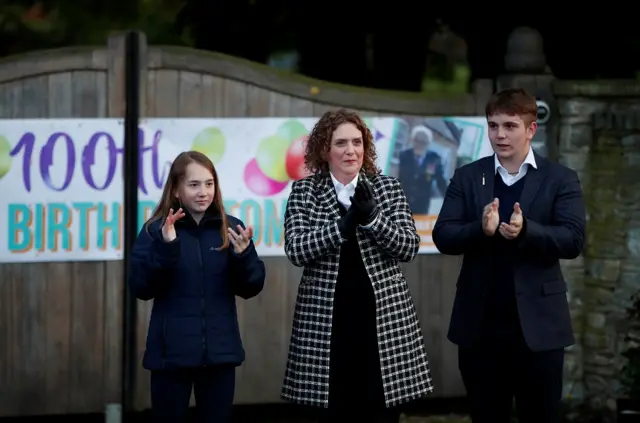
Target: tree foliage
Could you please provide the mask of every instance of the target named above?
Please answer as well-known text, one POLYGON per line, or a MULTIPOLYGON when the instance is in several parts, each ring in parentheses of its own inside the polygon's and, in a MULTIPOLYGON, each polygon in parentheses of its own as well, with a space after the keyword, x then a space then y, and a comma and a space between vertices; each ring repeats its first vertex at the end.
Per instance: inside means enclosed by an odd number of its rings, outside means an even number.
POLYGON ((90 1, 62 0, 39 2, 31 0, 7 0, 0 4, 0 55, 4 56, 32 50, 52 48, 71 45, 103 45, 112 31, 136 28, 145 32, 150 42, 155 44, 190 45, 191 41, 187 34, 175 30, 175 19, 185 2, 178 0, 95 0, 90 1))

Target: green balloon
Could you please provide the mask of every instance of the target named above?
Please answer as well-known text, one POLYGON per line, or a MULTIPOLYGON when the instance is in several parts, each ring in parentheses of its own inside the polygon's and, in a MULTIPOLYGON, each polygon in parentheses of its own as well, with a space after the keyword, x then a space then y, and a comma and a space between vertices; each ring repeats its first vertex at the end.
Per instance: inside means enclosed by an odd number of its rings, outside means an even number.
POLYGON ((288 141, 292 141, 301 137, 308 134, 309 132, 304 126, 304 125, 297 120, 289 120, 281 124, 276 133, 276 135, 283 139, 288 141))
POLYGON ((262 140, 259 145, 256 154, 256 161, 259 168, 265 176, 273 180, 281 182, 285 182, 290 179, 286 170, 286 157, 287 151, 292 142, 278 135, 272 135, 262 140))
POLYGON ((204 129, 194 138, 191 149, 206 155, 215 164, 219 163, 223 156, 226 150, 226 140, 222 132, 217 128, 213 127, 209 127, 204 129))
POLYGON ((4 136, 0 136, 0 178, 4 177, 9 171, 11 167, 12 157, 10 156, 11 146, 8 140, 4 136))

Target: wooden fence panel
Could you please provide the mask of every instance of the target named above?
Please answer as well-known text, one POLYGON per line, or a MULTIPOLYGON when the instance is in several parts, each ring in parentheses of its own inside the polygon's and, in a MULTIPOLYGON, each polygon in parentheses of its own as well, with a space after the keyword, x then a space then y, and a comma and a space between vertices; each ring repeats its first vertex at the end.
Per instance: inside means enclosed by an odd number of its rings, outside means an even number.
MULTIPOLYGON (((53 262, 45 263, 4 264, 0 265, 0 307, 2 311, 0 337, 0 352, 3 371, 0 380, 0 415, 19 415, 76 412, 90 412, 104 408, 104 365, 110 361, 105 356, 105 322, 109 318, 104 301, 105 286, 109 283, 120 284, 120 280, 107 278, 104 262, 53 262)), ((67 55, 49 55, 35 62, 28 60, 0 70, 0 119, 10 119, 92 117, 106 117, 107 85, 102 53, 82 51, 67 55)))
MULTIPOLYGON (((122 261, 99 262, 1 264, 0 272, 0 416, 101 412, 106 403, 119 402, 121 373, 122 306, 122 261)), ((474 86, 474 93, 434 99, 422 95, 358 89, 286 74, 270 68, 223 55, 176 47, 149 47, 141 44, 141 114, 147 117, 318 117, 327 110, 342 107, 357 110, 365 116, 407 115, 426 116, 477 115, 491 92, 491 81, 481 81, 474 86)), ((51 52, 40 52, 0 62, 0 118, 45 118, 124 117, 124 38, 118 35, 110 39, 106 49, 67 49, 51 52)), ((267 257, 265 261, 268 273, 265 291, 255 299, 238 301, 241 332, 247 355, 246 363, 237 370, 236 403, 280 402, 279 393, 284 372, 294 304, 301 269, 293 267, 285 257, 267 257)), ((460 261, 457 257, 421 255, 413 262, 404 266, 420 317, 434 375, 437 396, 456 396, 464 393, 458 373, 455 348, 445 339, 460 261)), ((140 366, 152 302, 138 302, 138 364, 135 405, 138 410, 149 406, 149 375, 140 366)))

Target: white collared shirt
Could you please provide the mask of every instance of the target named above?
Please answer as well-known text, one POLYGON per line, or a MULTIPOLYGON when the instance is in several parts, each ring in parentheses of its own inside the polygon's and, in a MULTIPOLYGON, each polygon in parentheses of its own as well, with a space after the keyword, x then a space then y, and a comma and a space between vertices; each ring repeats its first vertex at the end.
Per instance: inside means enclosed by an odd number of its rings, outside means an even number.
MULTIPOLYGON (((340 182, 330 173, 331 177, 339 202, 347 209, 351 206, 351 202, 350 198, 355 194, 355 190, 358 182, 358 174, 352 181, 345 185, 340 182)), ((366 225, 361 225, 359 226, 366 229, 370 229, 378 219, 378 215, 376 215, 372 222, 366 225)))
POLYGON ((352 181, 345 185, 340 182, 330 173, 333 184, 335 188, 338 200, 344 207, 348 209, 351 204, 350 197, 354 195, 355 191, 358 181, 358 174, 352 181))
POLYGON ((517 174, 511 176, 508 171, 500 164, 497 154, 494 154, 494 160, 495 170, 501 177, 506 186, 511 186, 526 176, 527 173, 530 166, 537 169, 537 166, 533 152, 534 151, 530 148, 528 153, 524 161, 521 165, 517 174))

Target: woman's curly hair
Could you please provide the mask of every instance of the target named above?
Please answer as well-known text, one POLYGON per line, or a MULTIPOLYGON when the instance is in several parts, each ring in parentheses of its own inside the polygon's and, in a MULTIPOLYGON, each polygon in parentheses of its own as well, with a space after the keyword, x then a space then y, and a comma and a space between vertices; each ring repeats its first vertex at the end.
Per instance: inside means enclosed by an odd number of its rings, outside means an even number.
POLYGON ((324 114, 315 125, 308 138, 305 151, 305 164, 307 169, 313 174, 327 174, 329 170, 327 155, 330 149, 333 133, 342 123, 353 123, 362 133, 364 152, 362 169, 368 177, 382 172, 376 165, 377 154, 375 148, 372 133, 358 114, 342 109, 335 111, 329 111, 324 114))

